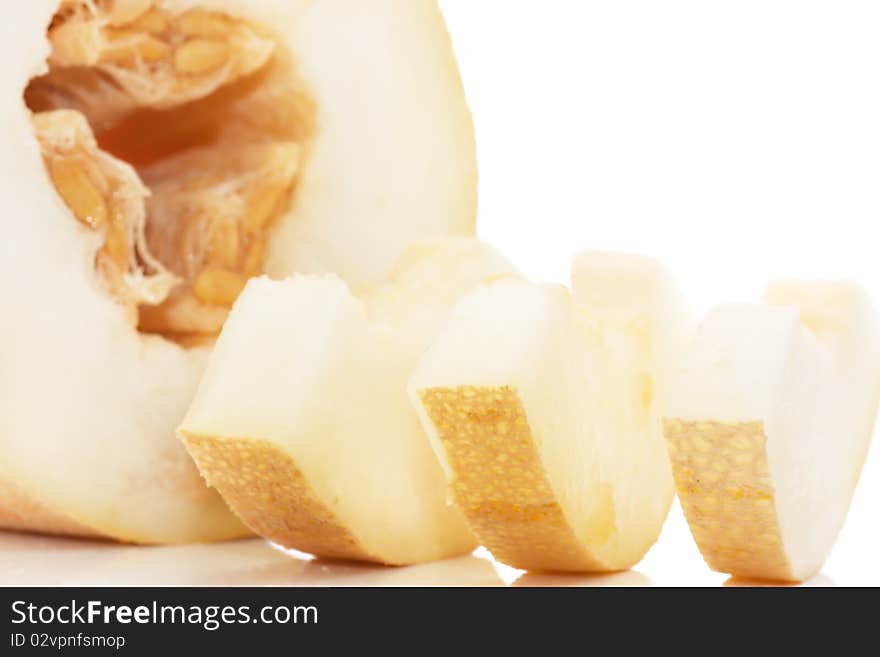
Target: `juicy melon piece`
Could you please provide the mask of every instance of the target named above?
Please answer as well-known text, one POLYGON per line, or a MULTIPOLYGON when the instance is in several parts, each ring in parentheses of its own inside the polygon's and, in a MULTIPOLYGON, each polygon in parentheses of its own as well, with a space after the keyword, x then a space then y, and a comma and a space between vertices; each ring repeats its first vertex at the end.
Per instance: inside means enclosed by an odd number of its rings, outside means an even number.
POLYGON ((251 276, 334 272, 356 287, 386 277, 407 245, 427 238, 474 233, 476 174, 473 131, 445 25, 434 0, 35 0, 19 4, 0 28, 0 48, 7 64, 0 75, 0 99, 6 148, 0 160, 3 283, 0 328, 0 527, 101 536, 147 543, 227 539, 249 533, 203 480, 174 433, 193 395, 212 346, 235 300, 251 276))
POLYGON ((448 324, 421 359, 408 388, 447 475, 449 495, 478 539, 501 561, 518 568, 548 571, 614 571, 633 566, 656 540, 671 504, 673 484, 660 424, 659 410, 663 402, 669 373, 685 337, 686 315, 673 285, 662 267, 648 258, 589 252, 575 260, 572 290, 517 280, 499 280, 478 288, 457 305, 448 324))
POLYGON ((675 379, 664 415, 664 425, 679 495, 693 535, 708 565, 714 570, 746 578, 801 581, 818 572, 841 529, 870 443, 880 392, 880 336, 870 301, 858 286, 850 283, 780 282, 769 286, 762 305, 725 305, 712 310, 703 321, 675 379))
POLYGON ((414 247, 387 282, 363 291, 358 300, 338 277, 297 276, 285 281, 252 280, 234 308, 213 353, 204 378, 179 433, 209 483, 217 488, 242 521, 257 533, 281 545, 325 557, 399 565, 423 562, 469 552, 476 546, 458 511, 446 504, 443 475, 407 397, 406 384, 416 362, 459 296, 488 277, 512 274, 510 265, 490 248, 472 240, 458 239, 414 247))

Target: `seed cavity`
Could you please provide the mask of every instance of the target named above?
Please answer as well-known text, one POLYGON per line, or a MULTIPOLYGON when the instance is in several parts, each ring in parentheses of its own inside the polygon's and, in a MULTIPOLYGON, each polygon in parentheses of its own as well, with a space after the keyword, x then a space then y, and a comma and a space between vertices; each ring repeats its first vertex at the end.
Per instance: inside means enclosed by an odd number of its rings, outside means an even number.
POLYGON ((142 332, 159 334, 185 345, 201 345, 219 332, 229 310, 250 277, 263 273, 269 235, 279 217, 288 210, 301 164, 301 138, 308 130, 292 121, 306 113, 302 92, 295 88, 288 58, 279 58, 278 44, 266 29, 223 13, 196 8, 175 14, 154 0, 64 0, 47 31, 52 48, 48 73, 31 81, 24 95, 51 182, 94 248, 95 279, 126 309, 130 322, 142 332))
POLYGON ((175 52, 174 63, 175 69, 180 73, 186 75, 202 75, 213 71, 225 65, 229 60, 232 54, 229 46, 226 42, 219 40, 199 38, 188 41, 179 47, 175 52))
POLYGON ((95 267, 102 275, 105 284, 116 299, 128 306, 132 315, 140 303, 159 303, 167 297, 178 280, 149 252, 143 232, 145 217, 145 199, 149 192, 130 166, 100 150, 86 118, 77 112, 66 109, 35 114, 32 122, 49 175, 59 195, 77 219, 92 233, 104 237, 95 254, 95 267))
POLYGON ((108 16, 108 23, 112 26, 119 26, 128 24, 139 18, 148 12, 151 8, 152 4, 152 0, 116 0, 111 5, 108 16))
POLYGON ((95 229, 103 227, 107 221, 108 212, 104 197, 89 175, 87 169, 82 163, 83 157, 67 157, 61 156, 50 161, 51 176, 56 188, 64 200, 71 209, 78 220, 90 227, 95 229))
POLYGON ((246 278, 239 273, 216 267, 211 267, 201 272, 196 278, 193 289, 196 296, 199 300, 210 305, 231 306, 235 301, 245 286, 246 278))

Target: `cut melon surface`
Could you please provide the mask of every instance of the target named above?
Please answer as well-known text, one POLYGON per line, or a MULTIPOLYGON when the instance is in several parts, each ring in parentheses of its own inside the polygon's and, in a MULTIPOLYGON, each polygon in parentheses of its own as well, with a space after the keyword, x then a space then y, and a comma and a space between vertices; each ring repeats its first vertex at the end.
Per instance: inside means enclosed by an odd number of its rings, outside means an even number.
POLYGON ((477 288, 457 305, 445 327, 421 359, 409 385, 410 394, 446 473, 449 495, 478 539, 499 560, 517 568, 546 571, 613 571, 632 567, 657 539, 672 500, 673 483, 659 418, 669 374, 687 334, 686 312, 668 273, 653 260, 636 256, 589 252, 577 258, 573 270, 573 290, 517 280, 498 280, 477 288))
POLYGON ((777 282, 768 287, 763 304, 721 306, 711 311, 702 322, 677 374, 664 415, 664 427, 678 491, 691 531, 708 565, 714 570, 746 578, 803 581, 819 571, 842 527, 868 449, 880 394, 880 337, 872 305, 862 289, 851 283, 809 282, 777 282))
POLYGON ((407 396, 406 384, 414 366, 458 298, 486 278, 513 274, 511 266, 495 251, 474 240, 454 239, 412 247, 387 282, 361 290, 358 299, 337 276, 298 276, 279 282, 261 278, 250 282, 226 322, 194 401, 178 433, 209 483, 217 489, 247 526, 276 544, 325 557, 399 565, 423 562, 469 552, 477 545, 458 511, 447 504, 443 474, 407 396))
POLYGON ((476 168, 473 129, 445 25, 435 0, 35 0, 19 4, 0 28, 0 49, 7 64, 0 75, 0 108, 6 148, 0 163, 3 281, 0 285, 0 527, 103 536, 149 544, 224 539, 249 533, 203 481, 174 433, 192 398, 213 343, 239 293, 252 276, 334 272, 356 287, 386 277, 407 245, 420 240, 473 233, 476 210, 476 168))

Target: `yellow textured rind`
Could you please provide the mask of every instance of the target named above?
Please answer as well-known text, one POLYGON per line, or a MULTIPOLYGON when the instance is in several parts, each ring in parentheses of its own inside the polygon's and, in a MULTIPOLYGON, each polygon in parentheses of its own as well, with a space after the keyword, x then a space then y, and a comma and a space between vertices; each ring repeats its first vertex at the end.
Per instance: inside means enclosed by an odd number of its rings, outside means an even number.
POLYGON ((478 387, 464 386, 455 388, 433 388, 417 391, 420 401, 436 431, 452 474, 449 490, 452 500, 463 514, 470 529, 498 560, 517 568, 541 571, 572 571, 591 572, 608 570, 583 547, 566 519, 545 471, 537 445, 518 392, 510 387, 478 387))
POLYGON ((0 478, 0 528, 28 532, 34 532, 86 538, 101 538, 102 534, 62 514, 58 513, 11 483, 0 478))
POLYGON ((317 495, 293 459, 284 451, 269 441, 253 439, 230 439, 196 435, 181 430, 183 441, 209 485, 216 488, 236 515, 254 532, 282 546, 332 559, 363 561, 395 565, 367 551, 317 495))
POLYGON ((746 578, 795 581, 785 552, 775 506, 774 489, 770 479, 763 422, 726 423, 675 419, 665 419, 664 429, 680 501, 694 538, 706 562, 713 570, 746 578))

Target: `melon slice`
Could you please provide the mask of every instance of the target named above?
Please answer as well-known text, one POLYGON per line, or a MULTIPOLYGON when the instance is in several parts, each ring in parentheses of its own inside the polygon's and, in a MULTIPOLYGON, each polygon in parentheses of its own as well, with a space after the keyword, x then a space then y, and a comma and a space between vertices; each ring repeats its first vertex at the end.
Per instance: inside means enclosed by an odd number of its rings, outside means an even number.
POLYGON ((458 297, 488 277, 512 274, 511 266, 493 250, 477 241, 460 238, 416 246, 407 253, 388 282, 362 290, 359 300, 338 277, 297 276, 280 283, 258 278, 250 282, 235 306, 218 341, 198 392, 179 433, 209 483, 218 489, 233 510, 255 532, 283 546, 325 557, 398 565, 424 562, 469 552, 476 546, 458 511, 446 504, 443 474, 407 397, 406 384, 415 364, 458 297))
POLYGON ((781 282, 769 286, 762 305, 737 305, 717 307, 704 319, 676 377, 664 415, 664 425, 679 494, 691 531, 708 565, 717 571, 748 578, 801 581, 819 571, 843 524, 868 448, 880 393, 880 338, 871 305, 861 288, 849 283, 781 282))
POLYGON ((0 347, 0 527, 103 536, 138 542, 174 542, 222 539, 247 533, 215 492, 208 490, 174 433, 194 393, 210 348, 245 282, 252 276, 335 272, 354 286, 383 278, 410 242, 474 232, 476 179, 473 130, 444 23, 434 0, 34 0, 17 5, 0 27, 0 49, 6 63, 0 76, 0 103, 6 155, 0 159, 0 196, 4 204, 0 257, 4 270, 0 347))
POLYGON ((657 538, 673 497, 673 483, 659 418, 668 376, 685 337, 686 319, 674 286, 661 266, 645 257, 590 252, 575 260, 572 289, 503 279, 479 288, 460 302, 448 323, 421 360, 410 382, 410 393, 446 472, 450 497, 465 517, 470 528, 496 559, 518 568, 543 571, 615 571, 635 565, 657 538))

